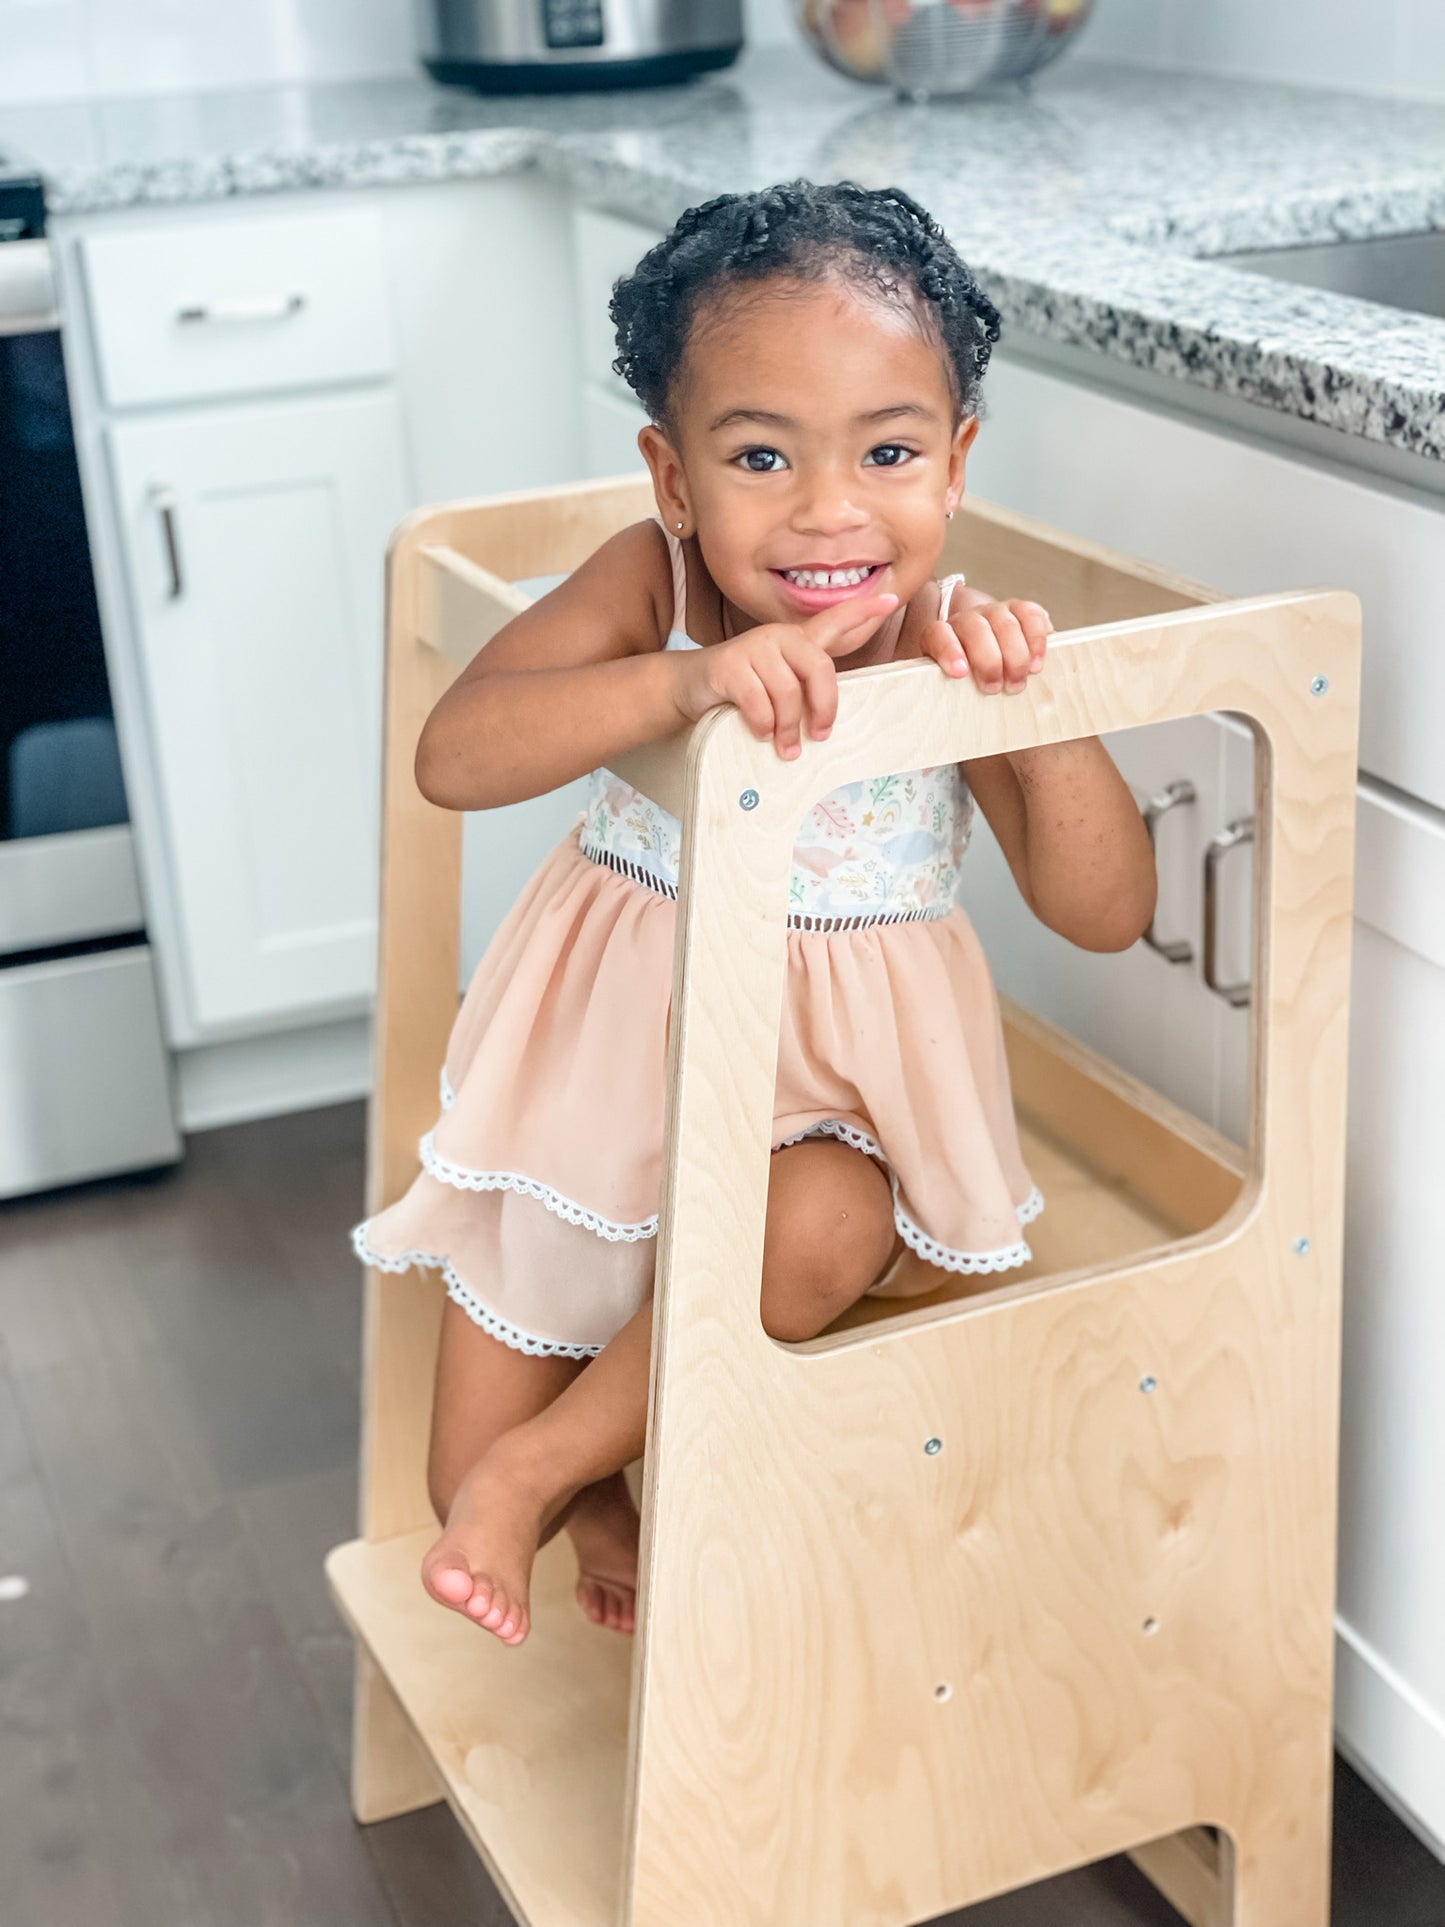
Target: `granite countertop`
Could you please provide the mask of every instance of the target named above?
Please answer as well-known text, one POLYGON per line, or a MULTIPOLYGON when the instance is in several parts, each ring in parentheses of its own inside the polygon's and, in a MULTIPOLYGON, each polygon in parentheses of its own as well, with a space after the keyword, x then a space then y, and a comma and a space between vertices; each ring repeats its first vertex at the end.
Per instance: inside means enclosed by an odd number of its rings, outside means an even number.
POLYGON ((285 191, 473 178, 538 166, 594 204, 662 226, 700 197, 802 175, 904 186, 934 212, 1001 308, 1006 332, 1086 350, 1436 461, 1445 460, 1445 322, 1263 278, 1209 258, 1236 250, 1445 228, 1445 107, 1063 61, 1027 91, 977 101, 911 105, 833 75, 802 48, 755 50, 731 71, 686 88, 583 96, 480 98, 420 79, 0 108, 0 147, 16 147, 40 165, 58 216, 285 191))

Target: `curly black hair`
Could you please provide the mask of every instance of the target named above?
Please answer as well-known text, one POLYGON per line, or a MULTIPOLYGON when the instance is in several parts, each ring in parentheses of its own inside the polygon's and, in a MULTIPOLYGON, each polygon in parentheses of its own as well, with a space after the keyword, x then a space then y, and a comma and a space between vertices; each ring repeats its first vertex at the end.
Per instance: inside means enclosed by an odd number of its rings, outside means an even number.
POLYGON ((675 382, 695 323, 706 304, 725 292, 776 277, 817 282, 841 274, 867 285, 884 299, 910 301, 942 350, 959 419, 976 411, 981 380, 1000 332, 1000 316, 935 220, 900 188, 868 190, 848 180, 827 184, 798 180, 751 193, 720 195, 683 213, 670 233, 645 254, 632 274, 615 283, 610 304, 619 352, 613 364, 658 425, 666 425, 675 382))

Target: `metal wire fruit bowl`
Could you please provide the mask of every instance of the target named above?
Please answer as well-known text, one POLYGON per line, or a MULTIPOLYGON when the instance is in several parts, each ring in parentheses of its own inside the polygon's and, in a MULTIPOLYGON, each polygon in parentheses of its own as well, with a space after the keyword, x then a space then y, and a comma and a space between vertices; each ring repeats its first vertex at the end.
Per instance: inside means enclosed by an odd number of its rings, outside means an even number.
POLYGON ((914 99, 973 93, 1024 79, 1058 57, 1077 35, 1092 11, 1093 0, 798 0, 798 18, 806 37, 830 65, 853 78, 890 85, 902 95, 914 99))

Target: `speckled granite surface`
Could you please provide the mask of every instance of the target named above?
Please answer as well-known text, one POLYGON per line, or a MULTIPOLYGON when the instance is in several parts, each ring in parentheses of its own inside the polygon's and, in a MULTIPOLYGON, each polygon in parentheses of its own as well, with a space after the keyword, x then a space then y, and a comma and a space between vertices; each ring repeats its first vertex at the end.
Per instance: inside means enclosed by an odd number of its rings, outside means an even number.
POLYGON ((1262 278, 1209 258, 1232 250, 1445 228, 1445 107, 1062 62, 1031 91, 980 101, 909 106, 830 74, 801 49, 755 53, 731 72, 690 88, 608 95, 487 100, 410 81, 0 109, 0 145, 21 148, 42 165, 57 212, 77 214, 280 191, 469 178, 538 165, 595 204, 662 225, 703 195, 803 175, 905 185, 938 215, 1000 305, 1008 329, 1079 347, 1438 461, 1445 460, 1445 322, 1262 278))

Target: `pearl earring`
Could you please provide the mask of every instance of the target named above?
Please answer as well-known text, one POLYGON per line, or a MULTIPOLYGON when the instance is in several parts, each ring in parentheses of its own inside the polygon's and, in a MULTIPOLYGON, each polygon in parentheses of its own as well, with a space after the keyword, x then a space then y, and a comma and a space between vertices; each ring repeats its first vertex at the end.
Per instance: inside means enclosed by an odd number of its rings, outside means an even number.
POLYGON ((677 530, 680 534, 683 531, 684 525, 683 521, 678 521, 676 525, 677 530))
POLYGON ((954 510, 949 508, 946 512, 946 521, 952 521, 954 514, 954 510))

